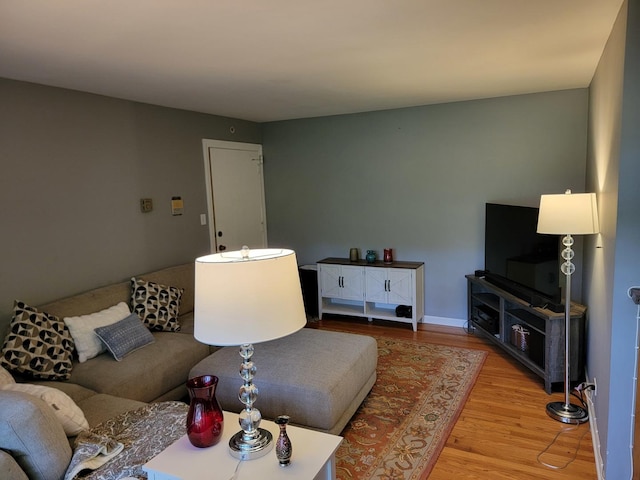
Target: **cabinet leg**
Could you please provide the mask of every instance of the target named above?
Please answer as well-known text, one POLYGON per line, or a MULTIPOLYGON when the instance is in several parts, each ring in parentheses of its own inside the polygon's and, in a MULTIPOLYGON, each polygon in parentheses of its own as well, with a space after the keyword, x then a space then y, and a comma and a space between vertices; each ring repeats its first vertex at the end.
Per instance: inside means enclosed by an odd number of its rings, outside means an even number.
POLYGON ((373 320, 373 317, 368 317, 367 319, 370 324, 373 320))

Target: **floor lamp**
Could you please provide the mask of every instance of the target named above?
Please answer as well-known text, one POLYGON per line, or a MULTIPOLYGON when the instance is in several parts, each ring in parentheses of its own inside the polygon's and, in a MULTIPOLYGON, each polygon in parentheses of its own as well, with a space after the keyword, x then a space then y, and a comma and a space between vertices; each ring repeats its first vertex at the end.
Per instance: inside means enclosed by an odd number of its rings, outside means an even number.
POLYGON ((546 409, 549 416, 563 423, 578 424, 588 421, 588 414, 585 409, 570 402, 570 342, 571 276, 575 270, 575 266, 571 261, 574 256, 572 246, 574 242, 572 235, 579 234, 594 234, 599 232, 599 228, 595 193, 573 194, 568 189, 565 194, 541 195, 537 232, 544 234, 555 234, 564 235, 562 242, 565 247, 562 252, 562 258, 565 260, 561 267, 566 279, 565 298, 565 357, 564 402, 548 402, 546 409))
POLYGON ((254 350, 253 344, 272 340, 292 334, 305 326, 306 319, 295 252, 283 249, 260 249, 252 250, 245 247, 239 251, 219 253, 197 258, 195 262, 194 335, 202 343, 218 346, 232 345, 240 346, 240 355, 243 359, 239 372, 244 382, 239 391, 239 400, 245 405, 239 416, 240 430, 229 441, 230 452, 234 457, 244 460, 259 458, 269 452, 273 446, 271 433, 259 427, 261 420, 261 413, 254 405, 259 392, 252 380, 257 370, 252 358, 254 350))

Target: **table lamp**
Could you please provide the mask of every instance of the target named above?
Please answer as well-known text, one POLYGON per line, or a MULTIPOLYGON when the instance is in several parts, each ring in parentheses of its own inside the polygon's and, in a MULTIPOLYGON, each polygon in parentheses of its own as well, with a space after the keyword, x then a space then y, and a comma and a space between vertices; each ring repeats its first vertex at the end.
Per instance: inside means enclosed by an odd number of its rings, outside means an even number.
POLYGON ((194 337, 202 343, 218 346, 239 345, 242 359, 240 374, 244 382, 239 391, 239 399, 245 406, 239 416, 239 422, 242 430, 236 433, 229 442, 230 453, 241 460, 260 458, 270 451, 273 445, 271 432, 259 427, 261 419, 260 411, 254 407, 259 390, 252 382, 257 369, 252 360, 254 349, 253 344, 273 340, 292 334, 305 326, 306 319, 295 251, 283 249, 251 249, 244 247, 239 251, 218 253, 197 258, 195 263, 194 337))
POLYGON ((565 261, 561 266, 561 270, 565 275, 566 280, 565 295, 565 357, 564 402, 550 402, 546 408, 548 415, 555 419, 564 423, 579 424, 588 420, 588 415, 584 408, 570 403, 570 321, 571 299, 571 276, 575 270, 575 266, 571 261, 574 256, 572 248, 574 241, 571 234, 594 234, 599 232, 596 198, 596 193, 572 194, 570 189, 563 194, 541 195, 537 232, 544 234, 555 234, 564 235, 562 257, 565 261))

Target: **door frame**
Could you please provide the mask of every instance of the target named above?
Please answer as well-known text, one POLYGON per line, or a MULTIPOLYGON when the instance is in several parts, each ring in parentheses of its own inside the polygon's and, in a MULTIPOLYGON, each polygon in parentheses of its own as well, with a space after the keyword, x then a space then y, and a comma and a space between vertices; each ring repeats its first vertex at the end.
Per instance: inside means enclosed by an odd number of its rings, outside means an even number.
MULTIPOLYGON (((260 144, 238 142, 209 139, 202 139, 203 148, 204 168, 206 189, 207 205, 207 215, 209 235, 210 253, 217 253, 217 243, 215 219, 215 212, 213 202, 213 185, 209 149, 214 148, 249 151, 255 152, 262 161, 262 145, 260 144)), ((264 227, 263 231, 264 239, 264 244, 268 246, 267 234, 266 215, 264 182, 264 174, 262 174, 261 190, 262 206, 262 215, 264 222, 264 227)))

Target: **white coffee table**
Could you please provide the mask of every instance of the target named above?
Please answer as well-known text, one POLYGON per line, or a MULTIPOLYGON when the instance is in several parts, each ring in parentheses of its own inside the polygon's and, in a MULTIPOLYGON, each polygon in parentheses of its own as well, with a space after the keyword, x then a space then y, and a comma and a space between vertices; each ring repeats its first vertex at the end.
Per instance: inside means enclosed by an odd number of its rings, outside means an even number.
MULTIPOLYGON (((284 467, 279 466, 274 449, 263 457, 252 460, 243 461, 239 468, 237 480, 250 479, 259 479, 332 480, 336 479, 335 452, 342 441, 342 437, 288 425, 287 432, 294 448, 290 466, 284 467)), ((185 435, 143 466, 143 470, 148 473, 148 480, 201 480, 205 478, 228 480, 232 478, 239 461, 229 453, 228 442, 232 435, 240 430, 237 414, 224 412, 224 429, 222 438, 218 444, 212 447, 202 448, 193 447, 185 435)), ((274 443, 279 434, 279 427, 271 421, 263 420, 259 426, 273 433, 274 443)))

